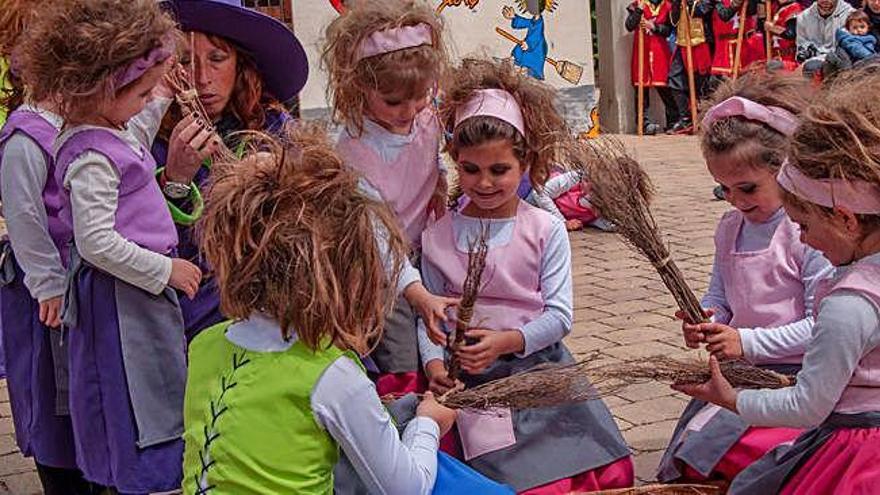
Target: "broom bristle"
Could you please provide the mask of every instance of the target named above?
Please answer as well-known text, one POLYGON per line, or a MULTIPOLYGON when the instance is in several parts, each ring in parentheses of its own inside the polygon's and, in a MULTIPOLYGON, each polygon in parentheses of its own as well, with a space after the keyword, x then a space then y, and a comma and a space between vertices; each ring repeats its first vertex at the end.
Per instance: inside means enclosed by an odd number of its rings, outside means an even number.
POLYGON ((591 495, 691 495, 713 495, 722 493, 718 486, 697 484, 653 484, 636 487, 595 491, 591 495))
MULTIPOLYGON (((599 398, 617 393, 627 386, 652 380, 671 385, 703 383, 711 378, 707 362, 694 359, 681 360, 664 356, 655 356, 632 361, 596 366, 591 366, 597 354, 580 362, 566 365, 552 364, 539 365, 525 371, 472 388, 458 391, 453 391, 442 397, 441 402, 448 407, 480 411, 499 407, 517 410, 541 407, 550 407, 599 398)), ((722 374, 736 388, 744 389, 779 388, 791 386, 795 383, 794 377, 759 368, 744 361, 728 361, 720 363, 722 374)))
POLYGON ((647 174, 638 162, 629 155, 621 142, 608 136, 596 140, 573 142, 566 147, 564 155, 570 166, 581 171, 582 175, 588 178, 592 187, 591 203, 603 217, 616 225, 617 231, 629 245, 644 256, 652 263, 679 307, 691 322, 707 321, 697 298, 672 259, 651 211, 650 204, 654 194, 654 187, 647 174))

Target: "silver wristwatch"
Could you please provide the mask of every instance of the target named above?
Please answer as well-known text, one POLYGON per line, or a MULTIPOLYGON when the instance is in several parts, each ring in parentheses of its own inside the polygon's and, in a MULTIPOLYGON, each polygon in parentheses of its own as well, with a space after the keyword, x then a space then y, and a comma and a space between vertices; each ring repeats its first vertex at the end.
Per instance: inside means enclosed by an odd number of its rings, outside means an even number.
POLYGON ((162 188, 162 192, 167 198, 179 200, 188 197, 192 189, 192 185, 176 182, 166 180, 165 184, 162 188))

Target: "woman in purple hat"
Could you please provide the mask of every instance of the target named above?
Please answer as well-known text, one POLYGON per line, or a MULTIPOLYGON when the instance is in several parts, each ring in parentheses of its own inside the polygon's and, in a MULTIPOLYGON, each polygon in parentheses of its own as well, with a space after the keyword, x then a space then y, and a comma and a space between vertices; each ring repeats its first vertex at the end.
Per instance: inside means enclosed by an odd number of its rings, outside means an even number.
MULTIPOLYGON (((301 44, 287 26, 268 16, 242 6, 241 0, 165 0, 161 4, 172 13, 187 36, 178 57, 183 66, 194 68, 193 78, 200 100, 219 135, 230 149, 236 149, 236 131, 263 131, 275 135, 291 118, 282 104, 293 99, 304 85, 308 74, 307 58, 301 44)), ((210 157, 218 144, 211 141, 208 123, 181 118, 180 110, 175 103, 167 115, 152 152, 162 170, 157 177, 177 226, 180 242, 178 246, 179 255, 206 268, 193 237, 193 229, 201 210, 199 189, 206 184, 211 174, 210 157)), ((182 301, 187 339, 191 340, 198 332, 225 319, 219 311, 219 297, 213 278, 207 276, 194 299, 182 301)))

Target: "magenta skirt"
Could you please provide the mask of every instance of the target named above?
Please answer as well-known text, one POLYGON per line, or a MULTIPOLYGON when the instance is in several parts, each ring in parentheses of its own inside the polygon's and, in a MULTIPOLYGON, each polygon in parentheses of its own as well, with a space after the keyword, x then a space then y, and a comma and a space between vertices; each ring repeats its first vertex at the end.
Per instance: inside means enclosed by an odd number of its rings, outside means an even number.
POLYGON ((860 495, 880 492, 880 426, 871 428, 845 428, 836 430, 825 444, 800 467, 783 488, 781 495, 801 495, 825 493, 839 495, 860 495))

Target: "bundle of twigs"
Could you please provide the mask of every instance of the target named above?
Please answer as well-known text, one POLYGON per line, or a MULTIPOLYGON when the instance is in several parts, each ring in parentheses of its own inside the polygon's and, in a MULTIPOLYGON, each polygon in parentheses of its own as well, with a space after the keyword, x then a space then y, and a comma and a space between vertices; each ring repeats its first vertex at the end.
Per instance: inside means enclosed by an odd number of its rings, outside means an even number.
MULTIPOLYGON (((696 359, 676 359, 661 355, 626 362, 610 364, 591 368, 585 371, 603 396, 612 394, 632 384, 650 381, 656 381, 672 385, 699 384, 708 381, 711 376, 708 362, 696 359)), ((755 366, 743 360, 721 361, 720 366, 722 374, 733 387, 741 389, 771 389, 782 388, 794 385, 795 378, 755 366)))
POLYGON ((696 323, 707 320, 696 296, 690 288, 681 272, 672 259, 649 206, 653 195, 653 186, 647 174, 636 160, 629 155, 621 142, 612 138, 604 137, 597 140, 572 143, 567 150, 569 164, 589 177, 592 187, 591 203, 598 209, 602 217, 614 223, 626 242, 647 258, 654 266, 662 280, 689 321, 696 323))
POLYGON ((448 407, 460 409, 477 410, 486 410, 494 408, 508 408, 516 410, 541 407, 548 407, 597 398, 601 395, 592 385, 585 370, 588 366, 588 362, 581 362, 573 364, 565 365, 546 364, 468 389, 452 391, 441 398, 441 402, 448 407))
POLYGON ((722 493, 718 486, 697 484, 652 484, 641 486, 628 488, 604 490, 589 493, 592 495, 713 495, 722 493))
POLYGON ((486 263, 488 249, 489 223, 481 225, 480 236, 470 241, 468 256, 468 266, 458 310, 456 326, 448 338, 447 345, 449 360, 447 364, 448 375, 450 379, 455 380, 459 377, 461 371, 460 362, 457 355, 457 351, 465 342, 465 333, 469 328, 486 263))
MULTIPOLYGON (((594 365, 596 355, 579 362, 566 365, 540 365, 525 371, 469 389, 452 391, 441 398, 441 402, 448 407, 473 410, 485 410, 500 407, 518 410, 539 407, 549 407, 598 398, 614 394, 627 386, 652 380, 668 384, 697 384, 709 380, 710 372, 707 362, 694 359, 682 360, 661 356, 605 365, 594 365)), ((737 389, 783 388, 794 384, 794 377, 756 367, 744 361, 730 361, 721 363, 722 374, 737 389)))
POLYGON ((175 64, 165 75, 165 81, 175 94, 175 99, 180 107, 184 117, 191 115, 198 121, 202 123, 204 129, 213 134, 209 139, 215 140, 218 144, 218 148, 213 157, 216 161, 227 162, 237 159, 236 155, 227 147, 217 133, 199 97, 198 92, 192 79, 193 75, 192 69, 188 70, 180 64, 175 64))

